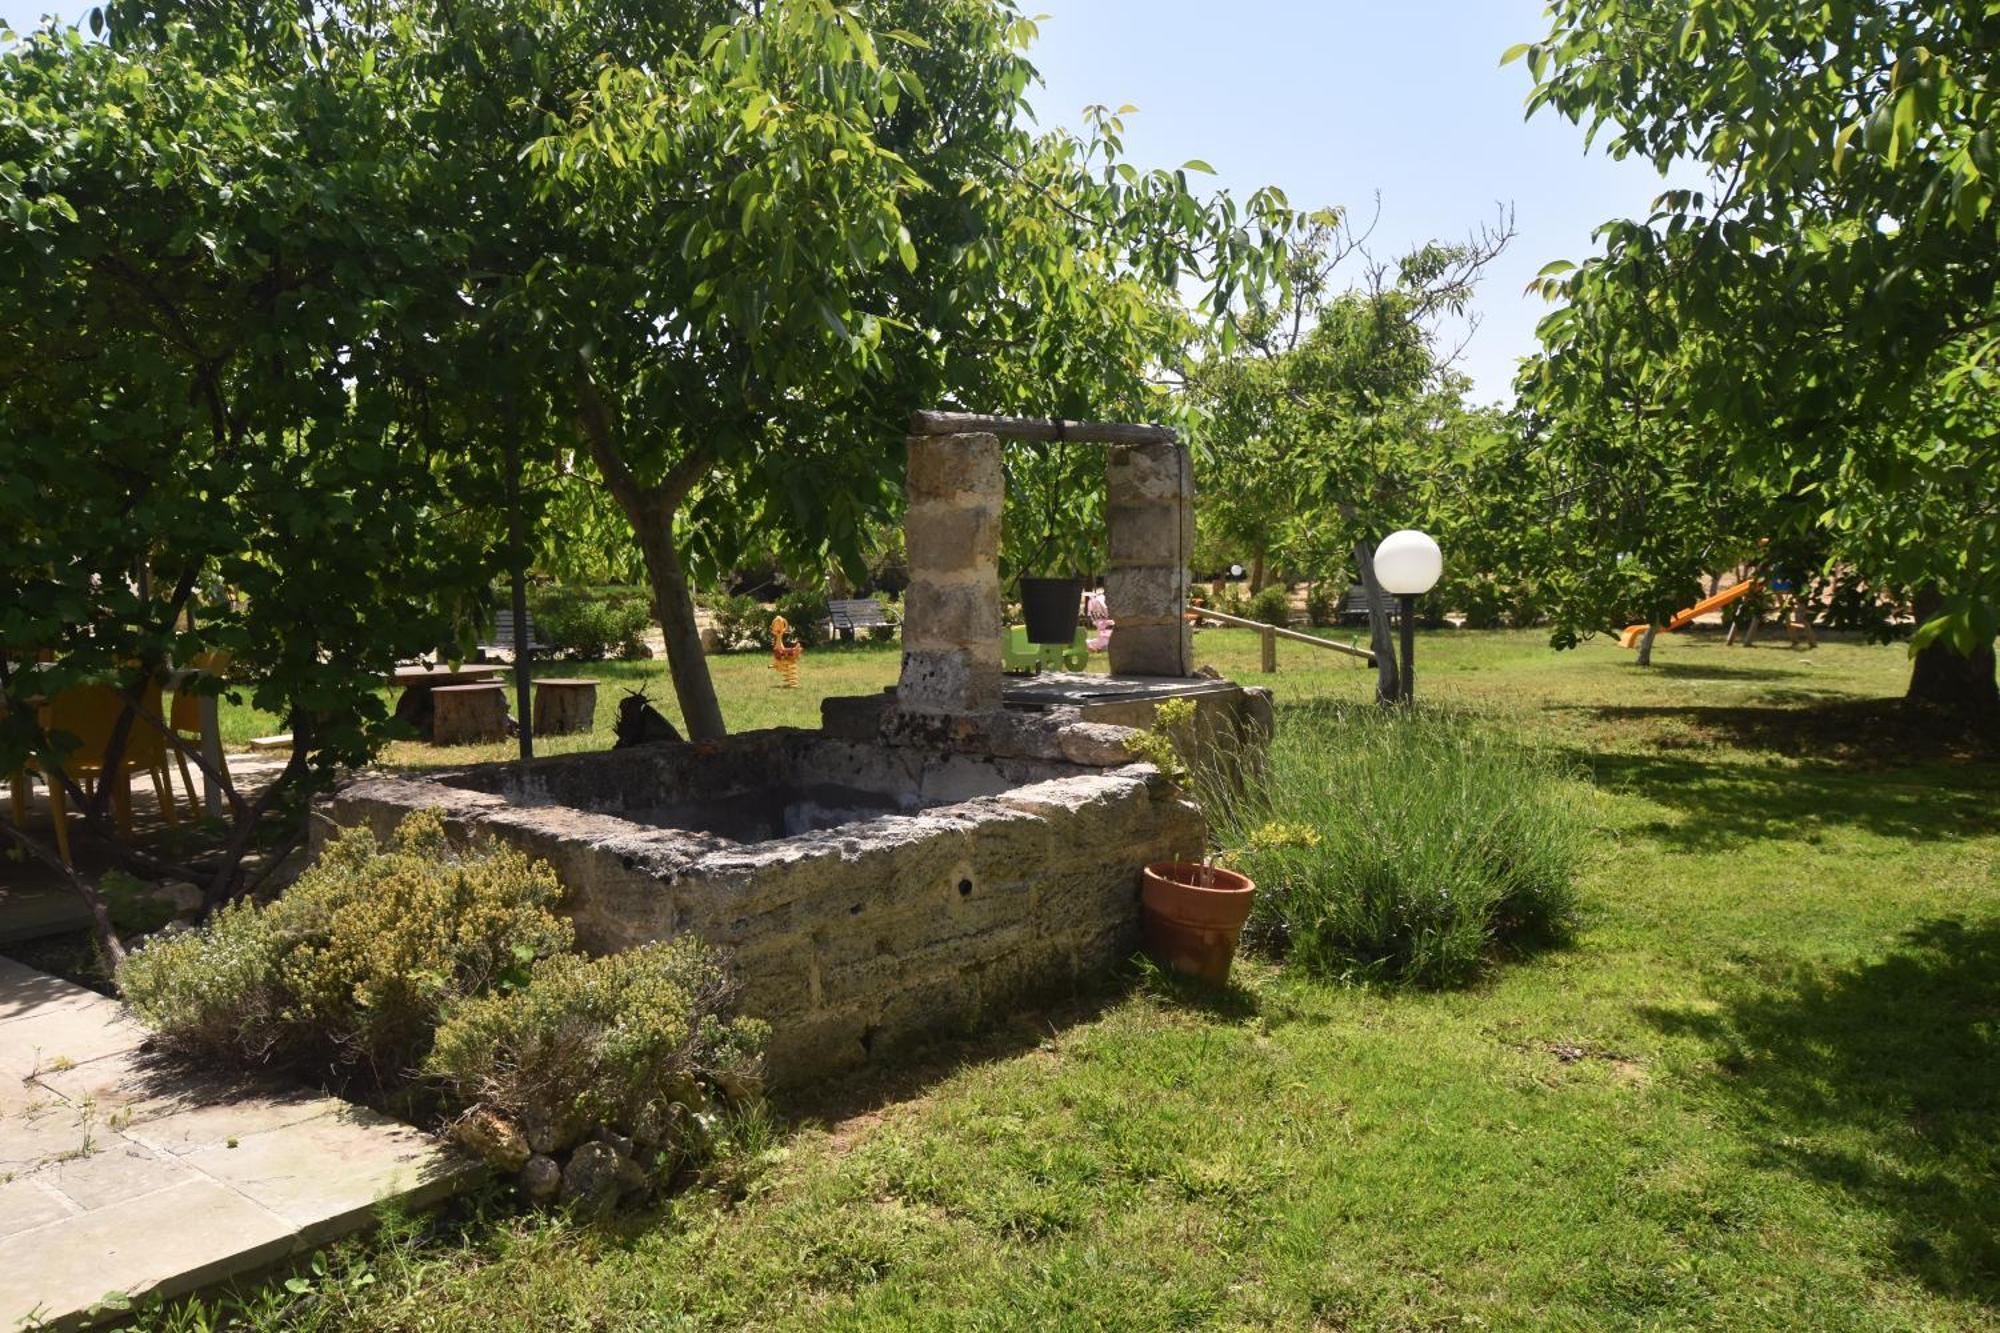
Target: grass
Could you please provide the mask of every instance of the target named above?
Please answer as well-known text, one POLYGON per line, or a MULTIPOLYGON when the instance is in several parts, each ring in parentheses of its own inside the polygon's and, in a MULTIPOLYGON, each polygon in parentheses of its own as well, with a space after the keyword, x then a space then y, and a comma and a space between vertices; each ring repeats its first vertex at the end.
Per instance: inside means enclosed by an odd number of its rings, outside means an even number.
MULTIPOLYGON (((1554 655, 1534 635, 1439 632, 1420 641, 1418 692, 1510 732, 1585 775, 1578 793, 1597 832, 1574 940, 1448 992, 1331 985, 1252 959, 1226 994, 1192 993, 1148 975, 1095 1000, 1029 1016, 825 1105, 788 1105, 736 1188, 695 1193, 613 1228, 585 1229, 482 1201, 348 1245, 292 1279, 241 1292, 231 1317, 269 1329, 1349 1327, 1975 1329, 2000 1321, 2000 766, 1902 726, 1879 701, 1902 690, 1903 650, 1831 642, 1812 654, 1675 635, 1645 673, 1608 644, 1554 655)), ((894 677, 894 650, 809 653, 799 693, 773 692, 762 658, 722 659, 717 679, 736 724, 811 720, 819 693, 877 688, 894 677)), ((1285 644, 1275 687, 1282 728, 1310 701, 1365 699, 1367 671, 1285 644)), ((1205 631, 1199 656, 1255 682, 1255 634, 1205 631)), ((143 1327, 198 1327, 218 1317, 213 1302, 145 1314, 143 1327)))

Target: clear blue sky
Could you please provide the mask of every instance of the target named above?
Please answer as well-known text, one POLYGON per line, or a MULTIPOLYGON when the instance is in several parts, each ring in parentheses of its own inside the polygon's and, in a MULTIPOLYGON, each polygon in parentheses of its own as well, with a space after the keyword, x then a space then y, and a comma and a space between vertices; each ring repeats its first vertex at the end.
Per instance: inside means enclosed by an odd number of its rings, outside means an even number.
MULTIPOLYGON (((1642 216, 1662 183, 1648 166, 1585 153, 1581 131, 1546 113, 1523 122, 1528 76, 1520 64, 1500 69, 1498 57, 1511 44, 1543 34, 1542 0, 1027 0, 1025 10, 1049 14, 1033 55, 1048 85, 1035 96, 1044 126, 1077 126, 1083 106, 1135 104, 1141 113, 1128 119, 1127 148, 1139 164, 1173 166, 1197 157, 1218 168, 1219 182, 1241 192, 1275 183, 1299 206, 1341 205, 1364 217, 1382 200, 1373 248, 1386 259, 1423 240, 1458 238, 1506 204, 1513 208, 1519 236, 1491 269, 1478 303, 1482 322, 1462 361, 1482 399, 1507 399, 1516 359, 1532 351, 1542 304, 1522 289, 1545 262, 1587 254, 1593 227, 1613 216, 1642 216)), ((87 8, 68 0, 0 0, 0 19, 23 28, 45 7, 76 15, 87 8)))
POLYGON ((1126 148, 1139 164, 1175 166, 1196 157, 1218 168, 1220 183, 1240 192, 1275 183, 1298 207, 1345 206, 1360 219, 1371 215, 1379 192, 1382 212, 1370 247, 1386 260, 1427 239, 1455 239, 1511 204, 1519 235, 1490 270, 1478 302, 1481 324, 1461 362, 1481 399, 1508 400, 1516 360, 1535 349, 1534 327, 1547 307, 1522 289, 1545 263, 1590 253, 1592 229, 1613 216, 1643 217, 1663 185, 1650 166, 1584 150, 1582 131, 1548 112, 1522 119, 1530 81, 1522 63, 1498 67, 1506 48, 1546 33, 1541 0, 1035 0, 1027 9, 1048 14, 1034 57, 1048 85, 1036 98, 1043 125, 1073 125, 1086 104, 1137 105, 1127 124, 1126 148))

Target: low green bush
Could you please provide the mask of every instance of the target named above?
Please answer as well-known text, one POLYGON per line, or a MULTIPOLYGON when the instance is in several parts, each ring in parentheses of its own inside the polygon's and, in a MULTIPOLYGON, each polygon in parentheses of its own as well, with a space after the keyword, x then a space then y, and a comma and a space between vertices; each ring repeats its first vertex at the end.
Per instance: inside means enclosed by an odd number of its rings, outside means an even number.
POLYGON ((765 1025, 754 1020, 724 1018, 732 1006, 733 986, 712 952, 691 938, 593 959, 567 953, 538 961, 524 987, 458 1002, 440 1027, 425 1070, 463 1107, 533 1128, 530 1136, 560 1148, 574 1144, 598 1124, 622 1127, 651 1154, 656 1168, 694 1155, 707 1136, 700 1119, 718 1093, 735 1105, 755 1094, 765 1025))
POLYGON ((1290 592, 1283 584, 1274 582, 1265 586, 1251 599, 1248 617, 1262 623, 1282 628, 1289 625, 1291 610, 1290 592))
POLYGON ((536 640, 555 655, 575 660, 599 660, 614 655, 631 658, 644 655, 643 635, 652 622, 650 603, 644 594, 627 589, 584 590, 564 588, 540 593, 531 608, 536 640))
POLYGON ((339 1082, 358 1076, 385 1090, 406 1081, 424 1063, 442 1011, 456 1001, 526 980, 533 962, 571 948, 574 931, 554 910, 562 888, 547 865, 498 843, 462 851, 452 847, 438 813, 410 815, 384 846, 366 829, 345 830, 292 886, 268 905, 244 901, 229 905, 199 929, 154 938, 132 953, 118 972, 118 984, 135 1011, 166 1046, 202 1060, 241 1065, 278 1064, 339 1082))
POLYGON ((769 648, 769 622, 774 612, 748 595, 717 594, 707 599, 706 605, 714 621, 717 634, 725 651, 748 647, 769 648))
POLYGON ((1329 627, 1337 625, 1347 592, 1347 585, 1338 582, 1322 579, 1316 581, 1309 587, 1305 600, 1305 610, 1309 624, 1314 627, 1329 627))
POLYGON ((817 646, 826 642, 830 600, 821 588, 794 588, 777 601, 776 611, 790 623, 793 641, 808 647, 817 646))
POLYGON ((1575 881, 1587 852, 1590 829, 1581 785, 1554 761, 1513 743, 1492 737, 1449 715, 1424 710, 1386 714, 1374 707, 1312 705, 1287 709, 1279 719, 1266 774, 1245 792, 1210 791, 1208 805, 1229 865, 1252 877, 1258 887, 1249 938, 1316 974, 1448 986, 1471 980, 1499 949, 1557 942, 1569 933, 1576 914, 1575 881))

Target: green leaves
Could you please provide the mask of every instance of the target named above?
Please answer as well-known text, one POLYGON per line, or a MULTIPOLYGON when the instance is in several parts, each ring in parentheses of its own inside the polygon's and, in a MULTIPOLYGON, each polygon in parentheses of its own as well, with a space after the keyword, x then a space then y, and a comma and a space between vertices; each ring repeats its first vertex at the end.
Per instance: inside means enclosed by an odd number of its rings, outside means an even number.
MULTIPOLYGON (((2000 535, 1986 499, 2000 484, 2000 420, 1991 369, 2000 217, 1994 212, 1993 127, 2000 115, 1989 81, 1992 18, 1971 8, 1841 0, 1800 6, 1775 0, 1723 0, 1688 6, 1671 28, 1639 0, 1556 0, 1532 102, 1579 122, 1618 125, 1612 151, 1641 154, 1662 167, 1693 157, 1717 172, 1715 193, 1667 192, 1646 222, 1613 222, 1599 232, 1604 252, 1556 279, 1545 269, 1538 290, 1568 303, 1542 323, 1544 353, 1520 381, 1546 439, 1594 458, 1597 438, 1640 449, 1665 486, 1634 483, 1630 505, 1598 504, 1622 549, 1639 553, 1659 577, 1679 577, 1702 551, 1694 517, 1674 544, 1655 542, 1672 485, 1727 474, 1731 501, 1764 499, 1747 510, 1772 538, 1866 581, 1871 598, 1905 602, 1924 589, 1958 609, 1928 623, 1922 640, 1972 646, 1990 637, 2000 594, 2000 535)), ((1747 517, 1730 525, 1736 546, 1755 533, 1747 517)))

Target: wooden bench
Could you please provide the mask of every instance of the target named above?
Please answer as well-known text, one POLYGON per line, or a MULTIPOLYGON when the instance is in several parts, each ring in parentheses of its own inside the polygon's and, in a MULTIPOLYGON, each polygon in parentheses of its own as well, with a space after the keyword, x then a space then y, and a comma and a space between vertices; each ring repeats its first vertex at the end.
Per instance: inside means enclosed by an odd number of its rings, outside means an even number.
POLYGON ((498 681, 470 684, 436 686, 429 691, 433 708, 432 741, 440 745, 467 744, 503 740, 509 733, 506 686, 498 681))
MULTIPOLYGON (((481 643, 479 647, 483 650, 502 649, 511 655, 518 652, 514 618, 511 609, 502 608, 495 613, 494 631, 490 642, 481 643)), ((525 639, 528 653, 540 655, 545 646, 536 641, 532 617, 528 617, 525 639)))
MULTIPOLYGON (((1355 584, 1351 586, 1339 614, 1341 624, 1366 623, 1370 617, 1370 605, 1366 585, 1355 584)), ((1393 611, 1393 601, 1386 592, 1383 596, 1385 609, 1393 611)))
POLYGON ((533 702, 533 729, 536 736, 571 734, 591 731, 594 726, 597 680, 585 678, 543 678, 536 681, 533 702))
POLYGON ((849 639, 857 639, 862 631, 880 627, 891 627, 896 623, 889 618, 882 603, 872 598, 834 600, 829 602, 828 622, 836 635, 844 632, 849 639))

